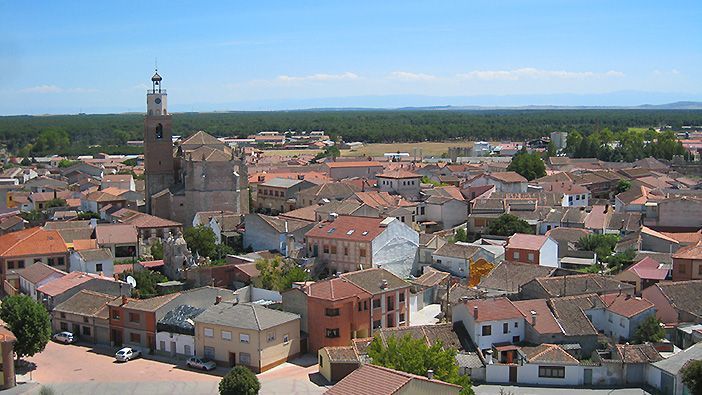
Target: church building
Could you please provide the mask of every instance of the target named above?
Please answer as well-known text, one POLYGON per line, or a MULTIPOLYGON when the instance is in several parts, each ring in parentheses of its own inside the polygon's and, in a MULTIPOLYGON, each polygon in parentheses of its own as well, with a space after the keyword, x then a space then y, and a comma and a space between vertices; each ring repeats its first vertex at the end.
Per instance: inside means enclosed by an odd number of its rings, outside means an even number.
POLYGON ((201 131, 183 140, 173 141, 172 124, 172 117, 167 108, 167 92, 162 87, 162 77, 156 72, 152 78, 152 89, 147 91, 147 111, 144 124, 144 146, 145 192, 147 213, 180 222, 186 226, 190 226, 196 213, 203 211, 227 211, 243 215, 249 213, 249 191, 247 169, 242 153, 226 145, 213 136, 201 131))

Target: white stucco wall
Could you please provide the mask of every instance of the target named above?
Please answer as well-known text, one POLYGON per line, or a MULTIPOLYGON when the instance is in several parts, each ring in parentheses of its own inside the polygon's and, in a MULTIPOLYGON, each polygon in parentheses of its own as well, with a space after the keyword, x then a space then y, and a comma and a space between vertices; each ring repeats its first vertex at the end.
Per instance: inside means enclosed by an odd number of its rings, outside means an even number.
POLYGON ((519 336, 521 342, 525 339, 525 322, 523 318, 514 319, 499 321, 487 321, 475 323, 472 315, 472 306, 469 302, 468 304, 459 304, 452 307, 452 321, 462 320, 471 338, 478 348, 482 350, 491 348, 494 343, 512 343, 513 336, 519 336), (492 327, 490 336, 482 336, 482 326, 491 325, 492 327), (508 332, 503 334, 503 324, 508 322, 508 332), (469 315, 469 308, 471 311, 469 315))
POLYGON ((158 350, 170 354, 171 350, 171 342, 176 341, 176 354, 185 355, 191 356, 195 355, 195 340, 194 336, 175 333, 163 332, 156 332, 156 346, 158 350), (185 347, 186 345, 190 346, 190 354, 185 354, 185 347), (165 342, 165 349, 161 349, 161 341, 165 342))
POLYGON ((540 251, 539 258, 539 265, 542 266, 555 267, 559 267, 558 250, 558 244, 552 239, 549 237, 542 247, 540 251))

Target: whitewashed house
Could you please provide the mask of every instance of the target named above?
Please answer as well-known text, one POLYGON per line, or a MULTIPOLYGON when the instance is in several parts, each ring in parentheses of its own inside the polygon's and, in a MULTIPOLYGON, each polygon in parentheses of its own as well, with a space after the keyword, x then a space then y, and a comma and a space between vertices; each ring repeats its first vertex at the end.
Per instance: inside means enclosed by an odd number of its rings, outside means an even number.
POLYGON ((114 259, 111 250, 107 248, 96 248, 87 250, 73 251, 70 256, 69 259, 70 264, 69 269, 70 272, 83 272, 97 274, 101 274, 110 277, 114 275, 114 259))
POLYGON ((502 297, 493 299, 465 300, 452 307, 452 322, 462 321, 469 335, 478 348, 482 350, 490 350, 494 344, 507 343, 517 343, 525 339, 525 323, 523 315, 512 303, 509 299, 502 297))

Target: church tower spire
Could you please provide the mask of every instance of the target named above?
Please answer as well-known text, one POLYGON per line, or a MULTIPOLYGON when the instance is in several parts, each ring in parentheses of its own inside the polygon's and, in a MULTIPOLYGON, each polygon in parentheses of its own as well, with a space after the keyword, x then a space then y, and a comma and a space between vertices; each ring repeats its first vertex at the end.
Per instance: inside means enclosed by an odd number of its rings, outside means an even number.
POLYGON ((156 70, 152 78, 152 89, 147 90, 147 110, 144 125, 144 160, 146 184, 145 192, 147 212, 152 213, 151 196, 175 184, 175 174, 173 154, 172 127, 172 121, 167 109, 167 92, 162 87, 162 78, 156 70))

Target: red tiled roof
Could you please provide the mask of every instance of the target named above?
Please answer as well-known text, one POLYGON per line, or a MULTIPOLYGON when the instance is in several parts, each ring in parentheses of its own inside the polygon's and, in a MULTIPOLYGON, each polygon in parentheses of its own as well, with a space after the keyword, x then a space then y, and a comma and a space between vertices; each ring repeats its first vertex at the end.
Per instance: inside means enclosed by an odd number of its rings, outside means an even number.
POLYGON ((354 284, 342 278, 334 278, 313 283, 305 287, 305 293, 310 297, 332 301, 355 297, 363 298, 364 297, 370 297, 370 295, 362 289, 354 284))
POLYGON ((499 298, 491 299, 469 300, 467 304, 468 310, 468 314, 472 315, 475 307, 478 306, 478 315, 477 322, 494 321, 523 318, 522 314, 509 299, 502 297, 499 298))
POLYGON ((36 290, 52 297, 58 295, 70 289, 93 279, 101 279, 107 281, 116 281, 111 277, 107 277, 89 273, 79 272, 72 272, 62 277, 44 284, 36 290))
MULTIPOLYGON (((586 216, 584 226, 589 229, 604 229, 607 223, 607 214, 605 211, 605 206, 597 205, 593 205, 590 213, 586 216)), ((613 210, 613 208, 608 208, 608 212, 613 210)))
POLYGON ((696 242, 696 244, 684 247, 675 252, 672 257, 679 259, 702 259, 702 241, 696 242))
POLYGON ((330 162, 324 163, 330 168, 336 168, 357 167, 382 167, 382 163, 375 161, 342 161, 340 162, 330 162))
POLYGON ((102 245, 105 244, 128 244, 137 243, 137 234, 136 227, 131 224, 99 224, 96 228, 96 238, 98 243, 102 245))
POLYGON ((663 280, 667 277, 668 269, 660 268, 660 263, 650 257, 646 257, 627 269, 627 271, 630 271, 636 274, 639 278, 643 279, 656 280, 663 280))
POLYGON ((0 236, 0 256, 6 257, 23 256, 37 256, 59 254, 67 252, 67 248, 65 243, 59 232, 55 230, 45 230, 39 227, 35 227, 27 229, 13 232, 0 236))
POLYGON ((536 299, 532 300, 515 301, 513 304, 522 314, 527 322, 531 325, 532 321, 532 311, 536 313, 536 318, 534 327, 536 331, 542 334, 557 333, 562 333, 562 329, 556 320, 547 304, 547 300, 543 299, 536 299))
POLYGON ((330 238, 334 239, 356 241, 372 241, 386 229, 380 225, 385 219, 381 218, 348 216, 340 216, 332 222, 326 221, 315 226, 306 233, 306 237, 330 238))
POLYGON ((416 178, 421 178, 422 176, 416 173, 401 169, 387 171, 380 174, 376 175, 376 177, 385 178, 397 179, 416 178))
POLYGON ((600 297, 609 310, 619 315, 630 318, 647 310, 654 307, 653 303, 652 303, 646 299, 638 297, 632 297, 626 294, 613 294, 600 295, 600 297))
POLYGON ((548 239, 548 236, 538 235, 532 235, 516 233, 509 238, 506 248, 512 248, 528 250, 538 251, 544 244, 548 239))
MULTIPOLYGON (((429 378, 369 364, 364 364, 358 369, 354 371, 328 390, 325 394, 330 395, 355 395, 362 394, 385 395, 393 395, 413 380, 419 380, 432 383, 438 386, 429 388, 443 394, 439 386, 451 387, 458 390, 460 386, 429 378)), ((427 389, 427 387, 422 386, 422 388, 427 389)), ((450 391, 446 391, 445 393, 451 393, 450 391)))
POLYGON ((494 172, 485 175, 491 178, 498 180, 504 183, 521 183, 529 181, 519 174, 513 171, 509 171, 505 172, 494 172))
POLYGON ((354 197, 362 203, 374 208, 385 207, 393 207, 410 206, 414 205, 400 197, 391 195, 387 192, 368 191, 364 192, 355 192, 354 197))
POLYGON ((139 262, 139 264, 143 267, 147 269, 153 269, 158 268, 164 266, 164 261, 162 260, 155 260, 153 261, 147 261, 139 262))
POLYGON ((78 251, 94 249, 98 248, 97 244, 95 239, 77 239, 73 241, 73 250, 78 251))
POLYGON ((154 228, 177 227, 183 227, 180 223, 166 219, 151 215, 124 208, 119 210, 112 215, 113 217, 118 219, 120 223, 133 225, 137 228, 154 228))

